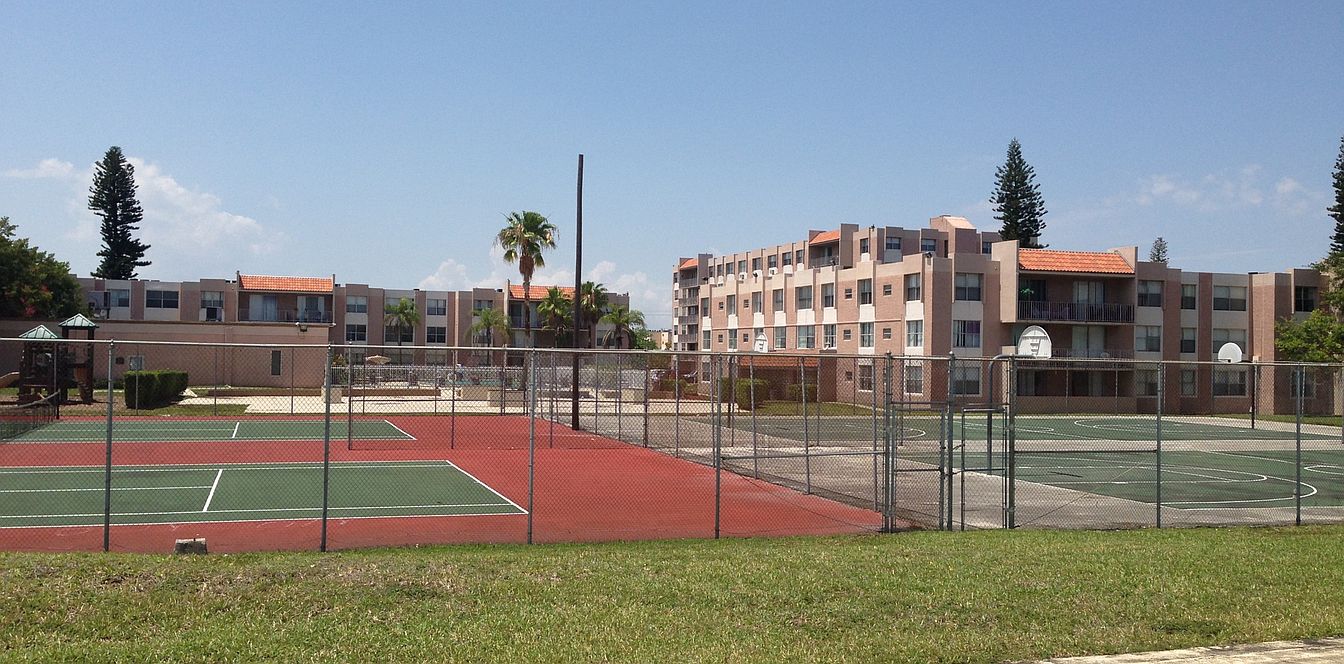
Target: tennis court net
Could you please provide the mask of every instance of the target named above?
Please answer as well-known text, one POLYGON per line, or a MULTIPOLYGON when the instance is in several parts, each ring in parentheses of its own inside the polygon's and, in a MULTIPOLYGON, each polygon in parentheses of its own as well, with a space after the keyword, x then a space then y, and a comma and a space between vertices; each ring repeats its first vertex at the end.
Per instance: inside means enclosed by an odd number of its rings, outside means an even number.
POLYGON ((56 421, 59 417, 58 395, 52 394, 40 400, 25 404, 0 406, 0 440, 8 440, 12 439, 56 421))

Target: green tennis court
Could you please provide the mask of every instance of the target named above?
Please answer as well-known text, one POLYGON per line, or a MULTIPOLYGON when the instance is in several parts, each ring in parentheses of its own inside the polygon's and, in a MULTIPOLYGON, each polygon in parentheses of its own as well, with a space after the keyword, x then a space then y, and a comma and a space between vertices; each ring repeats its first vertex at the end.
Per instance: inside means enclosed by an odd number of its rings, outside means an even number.
MULTIPOLYGON (((324 422, 320 420, 214 420, 163 419, 158 421, 117 419, 113 427, 113 442, 227 441, 231 440, 248 441, 320 441, 324 439, 324 422)), ((19 435, 7 442, 57 443, 62 442, 96 442, 106 440, 106 420, 59 420, 19 435)), ((354 420, 348 427, 345 419, 332 419, 330 435, 334 439, 356 438, 362 440, 415 440, 413 436, 386 420, 354 420)))
MULTIPOLYGON (((117 466, 112 469, 112 524, 133 524, 312 519, 321 517, 323 472, 321 463, 274 463, 264 464, 117 466)), ((347 462, 330 464, 329 516, 335 518, 492 515, 526 514, 520 506, 448 461, 417 461, 413 462, 347 462)), ((99 525, 103 524, 104 471, 103 467, 0 467, 0 527, 65 526, 99 525)))
MULTIPOLYGON (((1155 419, 1151 416, 1019 416, 1015 420, 1016 440, 1024 441, 1155 441, 1157 435, 1155 419)), ((753 419, 749 413, 739 413, 730 420, 724 417, 723 422, 737 430, 750 433, 753 429, 763 435, 794 441, 874 441, 874 417, 848 416, 830 417, 770 416, 759 416, 753 419)), ((1249 440, 1262 441, 1295 440, 1293 426, 1280 423, 1260 423, 1254 430, 1247 419, 1229 419, 1222 423, 1209 419, 1169 418, 1162 421, 1162 440, 1167 441, 1230 441, 1249 440)), ((893 416, 893 426, 900 426, 902 441, 938 441, 944 424, 939 416, 922 413, 917 415, 893 416)), ((984 440, 987 432, 986 414, 967 414, 964 421, 959 413, 953 419, 953 440, 984 440)), ((1340 440, 1340 433, 1323 434, 1303 431, 1303 440, 1340 440)), ((1001 441, 1005 430, 1002 416, 995 414, 993 422, 994 437, 1001 441)), ((879 415, 876 423, 879 439, 882 435, 883 421, 879 415)), ((699 418, 701 422, 708 424, 710 420, 699 418)))

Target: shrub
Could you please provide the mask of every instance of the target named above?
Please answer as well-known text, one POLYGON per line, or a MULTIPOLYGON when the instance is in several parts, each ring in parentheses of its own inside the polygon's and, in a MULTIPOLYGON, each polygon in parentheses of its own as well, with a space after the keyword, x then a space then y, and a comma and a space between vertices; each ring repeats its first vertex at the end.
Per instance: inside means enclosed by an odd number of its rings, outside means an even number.
POLYGON ((738 379, 733 384, 730 378, 719 378, 720 399, 725 402, 732 398, 740 410, 750 410, 753 406, 752 401, 753 391, 756 403, 761 403, 767 400, 769 387, 768 382, 764 379, 738 379))
POLYGON ((181 371, 164 370, 160 371, 127 371, 122 380, 125 405, 130 408, 139 409, 153 408, 168 404, 177 398, 188 387, 188 374, 181 371))
POLYGON ((817 398, 817 384, 792 384, 787 387, 788 400, 797 402, 802 400, 805 388, 807 402, 814 403, 817 398))

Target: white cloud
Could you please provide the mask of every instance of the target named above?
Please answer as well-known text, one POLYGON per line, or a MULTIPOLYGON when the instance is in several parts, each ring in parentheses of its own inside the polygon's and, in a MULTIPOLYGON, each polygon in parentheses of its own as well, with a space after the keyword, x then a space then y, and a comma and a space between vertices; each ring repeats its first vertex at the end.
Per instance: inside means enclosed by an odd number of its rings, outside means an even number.
POLYGON ((35 167, 31 169, 12 169, 5 171, 4 176, 9 177, 27 179, 65 179, 70 177, 75 171, 74 165, 70 162, 53 158, 44 159, 35 167))
POLYGON ((1258 165, 1248 165, 1237 171, 1209 174, 1194 180, 1164 174, 1154 175, 1142 180, 1132 200, 1139 205, 1146 206, 1167 203, 1205 213, 1212 213, 1258 209, 1270 206, 1284 211, 1296 213, 1308 209, 1315 196, 1292 177, 1282 177, 1272 184, 1258 165))
POLYGON ((420 281, 417 287, 423 290, 469 290, 473 285, 467 275, 467 266, 453 259, 449 259, 440 263, 436 271, 420 281))

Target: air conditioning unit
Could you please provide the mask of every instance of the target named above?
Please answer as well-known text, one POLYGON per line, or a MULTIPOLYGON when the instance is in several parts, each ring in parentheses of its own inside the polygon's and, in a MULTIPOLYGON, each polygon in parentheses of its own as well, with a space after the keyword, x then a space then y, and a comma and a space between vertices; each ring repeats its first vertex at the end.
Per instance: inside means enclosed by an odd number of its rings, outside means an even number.
POLYGON ((747 275, 744 271, 744 273, 740 273, 738 276, 738 281, 741 282, 745 282, 747 277, 747 275))
POLYGON ((775 267, 772 267, 768 268, 768 275, 772 277, 776 275, 778 271, 779 270, 775 267))

